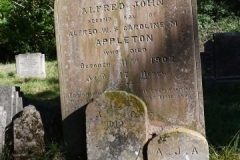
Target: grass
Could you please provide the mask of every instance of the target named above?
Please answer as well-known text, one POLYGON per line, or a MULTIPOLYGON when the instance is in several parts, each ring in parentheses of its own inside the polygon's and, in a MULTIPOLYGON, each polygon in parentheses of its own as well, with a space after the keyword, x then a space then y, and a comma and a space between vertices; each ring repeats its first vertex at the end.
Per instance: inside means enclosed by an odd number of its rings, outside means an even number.
POLYGON ((225 146, 216 147, 212 146, 210 146, 210 160, 240 160, 239 143, 240 143, 239 140, 239 136, 237 133, 237 136, 233 139, 234 140, 230 142, 229 145, 225 146))
MULTIPOLYGON (((210 160, 240 160, 240 154, 239 150, 240 140, 239 136, 240 128, 240 83, 215 83, 209 87, 204 85, 204 98, 206 130, 207 139, 210 145, 210 160)), ((0 80, 3 85, 19 86, 24 93, 24 96, 27 97, 29 103, 36 105, 60 106, 59 95, 60 95, 59 90, 58 80, 57 61, 46 62, 47 77, 45 79, 37 78, 21 78, 16 75, 16 70, 14 64, 0 64, 0 80)), ((46 144, 46 151, 41 154, 36 156, 36 160, 64 160, 65 146, 63 143, 54 142, 46 144)), ((0 160, 9 160, 11 156, 9 151, 5 150, 1 156, 0 160)))
POLYGON ((28 98, 29 103, 35 104, 50 105, 59 105, 59 94, 60 96, 58 78, 57 62, 56 61, 46 62, 46 71, 47 77, 45 78, 21 78, 16 75, 16 68, 14 64, 0 64, 0 81, 2 85, 19 86, 24 94, 24 96, 28 98))
MULTIPOLYGON (((16 68, 15 64, 9 64, 11 63, 4 64, 0 64, 0 79, 1 85, 18 86, 23 93, 27 100, 27 104, 32 104, 35 106, 46 106, 50 107, 59 106, 60 108, 60 96, 58 78, 57 62, 55 60, 50 62, 46 62, 46 78, 23 78, 19 77, 16 73, 16 68)), ((51 141, 45 144, 46 151, 41 154, 35 156, 35 160, 64 160, 64 147, 63 143, 58 142, 62 140, 51 141)), ((3 153, 0 157, 0 160, 10 160, 12 156, 9 150, 5 149, 3 153)))

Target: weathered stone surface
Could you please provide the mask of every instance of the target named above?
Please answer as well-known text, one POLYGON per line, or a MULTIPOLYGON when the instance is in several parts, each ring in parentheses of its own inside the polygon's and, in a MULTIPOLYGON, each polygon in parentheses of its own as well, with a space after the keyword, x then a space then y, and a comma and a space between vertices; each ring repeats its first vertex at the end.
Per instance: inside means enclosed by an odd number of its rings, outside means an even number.
POLYGON ((147 109, 143 101, 133 95, 123 92, 106 92, 101 95, 88 105, 86 109, 86 116, 87 138, 87 154, 89 160, 143 160, 143 155, 142 150, 144 145, 147 140, 147 109))
POLYGON ((61 95, 61 106, 65 139, 70 149, 74 154, 79 155, 77 149, 85 154, 84 149, 77 148, 80 143, 85 147, 85 134, 82 134, 85 123, 81 122, 81 117, 85 117, 84 110, 86 105, 94 99, 106 91, 114 91, 121 90, 138 96, 145 102, 148 108, 148 113, 151 125, 160 123, 166 126, 180 126, 194 130, 204 135, 205 131, 202 96, 200 56, 198 50, 198 42, 196 8, 196 0, 150 0, 146 1, 142 0, 129 1, 105 0, 92 1, 86 0, 73 0, 69 1, 61 0, 55 0, 55 24, 61 95))
POLYGON ((73 0, 69 1, 59 0, 55 0, 55 19, 59 69, 60 77, 62 116, 66 119, 83 106, 107 90, 125 90, 138 96, 148 105, 148 111, 151 122, 156 121, 161 121, 167 124, 174 124, 186 127, 199 132, 205 134, 200 71, 200 61, 197 42, 196 7, 196 0, 154 0, 146 1, 140 0, 134 1, 98 0, 100 1, 73 0))
POLYGON ((14 97, 15 87, 11 86, 0 85, 0 106, 3 106, 5 110, 7 113, 7 122, 6 122, 8 126, 12 121, 13 114, 14 102, 14 97))
POLYGON ((159 135, 153 138, 148 144, 147 150, 148 160, 160 160, 158 159, 165 160, 207 160, 209 159, 209 155, 208 144, 205 138, 200 134, 194 131, 182 128, 177 128, 179 129, 173 129, 159 135))
POLYGON ((45 55, 40 53, 30 53, 32 54, 26 53, 28 54, 22 54, 16 55, 15 60, 16 58, 16 63, 17 75, 19 75, 21 77, 35 77, 44 78, 46 77, 45 64, 45 55))
POLYGON ((5 143, 5 133, 6 125, 7 115, 6 111, 5 111, 3 106, 0 106, 0 152, 1 154, 5 143))
POLYGON ((240 33, 217 33, 219 34, 214 34, 214 40, 215 68, 215 73, 216 79, 235 79, 240 77, 240 64, 239 66, 240 60, 240 33))
POLYGON ((22 111, 23 107, 22 97, 19 96, 20 91, 21 90, 17 87, 10 86, 0 85, 0 106, 4 106, 4 109, 7 113, 7 120, 6 122, 8 126, 12 121, 12 118, 18 113, 21 111, 22 111))
POLYGON ((33 156, 44 151, 44 130, 40 115, 38 111, 36 110, 34 106, 30 105, 24 108, 21 116, 18 118, 14 120, 13 125, 14 147, 14 153, 16 158, 22 157, 26 157, 29 158, 33 156))

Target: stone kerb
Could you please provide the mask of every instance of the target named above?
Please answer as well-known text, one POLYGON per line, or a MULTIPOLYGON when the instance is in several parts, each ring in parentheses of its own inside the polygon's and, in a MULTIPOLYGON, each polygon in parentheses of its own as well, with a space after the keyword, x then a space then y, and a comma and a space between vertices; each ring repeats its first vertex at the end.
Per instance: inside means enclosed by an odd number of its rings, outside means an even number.
POLYGON ((143 101, 133 95, 124 92, 118 91, 120 92, 106 92, 101 95, 88 105, 86 109, 86 121, 87 143, 87 155, 89 160, 106 160, 110 159, 123 160, 143 160, 143 147, 147 140, 147 109, 143 101))
POLYGON ((205 138, 200 134, 194 131, 183 128, 179 128, 175 129, 169 130, 168 131, 159 135, 158 135, 148 142, 147 149, 148 160, 160 160, 158 159, 165 160, 209 160, 209 153, 208 144, 205 138))

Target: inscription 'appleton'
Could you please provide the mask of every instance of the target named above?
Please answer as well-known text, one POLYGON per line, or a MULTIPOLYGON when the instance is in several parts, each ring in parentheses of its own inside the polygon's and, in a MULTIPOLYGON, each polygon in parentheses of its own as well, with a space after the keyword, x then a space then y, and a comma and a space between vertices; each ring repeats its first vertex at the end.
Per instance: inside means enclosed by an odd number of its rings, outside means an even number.
POLYGON ((125 44, 130 43, 145 42, 153 41, 153 35, 151 34, 152 35, 148 35, 132 36, 128 36, 120 38, 113 38, 97 39, 96 41, 96 45, 99 46, 105 45, 110 44, 108 45, 115 44, 125 44))

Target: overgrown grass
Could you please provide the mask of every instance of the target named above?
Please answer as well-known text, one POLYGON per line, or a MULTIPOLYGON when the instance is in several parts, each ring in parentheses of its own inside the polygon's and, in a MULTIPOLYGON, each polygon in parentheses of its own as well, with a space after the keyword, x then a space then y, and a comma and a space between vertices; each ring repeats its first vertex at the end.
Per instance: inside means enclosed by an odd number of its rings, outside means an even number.
POLYGON ((239 135, 238 133, 236 137, 234 137, 233 141, 232 141, 228 144, 230 145, 217 147, 213 146, 210 146, 210 160, 240 160, 239 143, 240 143, 239 140, 239 135))

